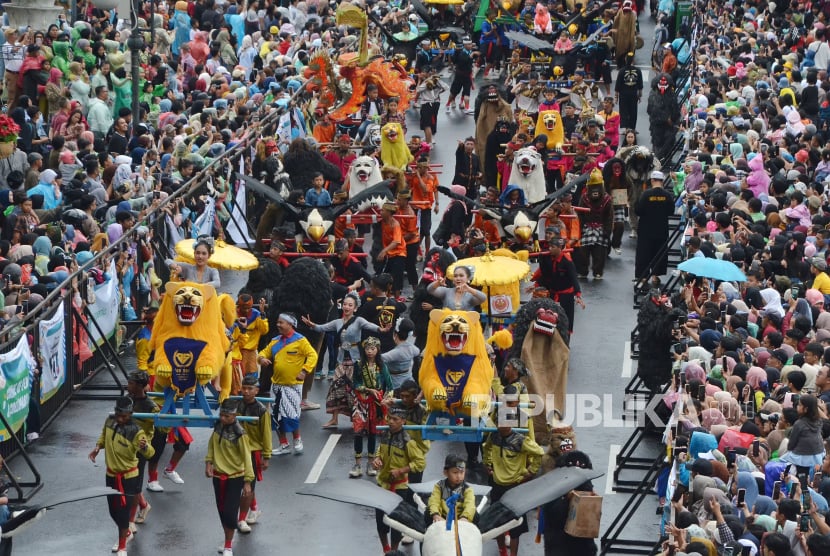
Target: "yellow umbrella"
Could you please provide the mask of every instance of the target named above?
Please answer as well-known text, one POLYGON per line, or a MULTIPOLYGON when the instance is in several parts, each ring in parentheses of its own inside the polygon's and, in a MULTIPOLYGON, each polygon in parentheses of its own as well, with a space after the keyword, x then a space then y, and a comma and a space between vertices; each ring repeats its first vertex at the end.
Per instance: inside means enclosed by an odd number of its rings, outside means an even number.
POLYGON ((492 253, 488 250, 485 254, 479 257, 472 257, 460 260, 454 263, 447 269, 447 275, 451 275, 456 265, 465 266, 471 268, 473 276, 471 281, 472 285, 484 288, 488 295, 487 308, 488 315, 491 319, 495 316, 512 316, 518 311, 520 303, 520 289, 519 282, 527 276, 530 270, 530 265, 508 250, 502 250, 492 253))
MULTIPOLYGON (((208 261, 208 266, 221 270, 238 270, 242 271, 256 269, 259 265, 257 258, 250 253, 244 250, 228 244, 221 240, 215 240, 214 251, 208 261)), ((179 259, 183 262, 195 264, 194 255, 194 239, 187 239, 181 241, 176 244, 175 249, 179 259)))

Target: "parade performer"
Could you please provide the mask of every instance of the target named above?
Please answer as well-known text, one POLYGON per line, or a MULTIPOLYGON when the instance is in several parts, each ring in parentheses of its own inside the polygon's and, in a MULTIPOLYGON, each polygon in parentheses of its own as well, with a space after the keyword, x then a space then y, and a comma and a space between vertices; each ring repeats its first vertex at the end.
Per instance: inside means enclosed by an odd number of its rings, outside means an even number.
POLYGON ((661 295, 658 289, 643 301, 637 318, 640 337, 640 355, 638 359, 637 372, 642 379, 645 386, 651 390, 656 391, 671 379, 672 359, 671 345, 674 341, 672 332, 677 313, 673 312, 667 298, 661 295))
POLYGON ((609 160, 602 169, 605 188, 611 196, 613 211, 613 226, 610 244, 617 255, 621 254, 621 243, 625 225, 626 217, 626 212, 628 205, 628 195, 631 185, 625 171, 625 162, 621 159, 616 157, 609 160))
POLYGON ((241 424, 237 420, 238 400, 225 400, 220 407, 220 416, 209 439, 207 454, 205 458, 205 477, 212 479, 216 504, 224 534, 224 542, 222 556, 233 556, 232 543, 238 524, 237 520, 241 498, 252 496, 252 486, 255 476, 252 464, 248 438, 241 424))
POLYGON ((655 156, 663 163, 668 162, 664 159, 671 153, 675 145, 675 140, 681 116, 672 78, 667 74, 661 74, 652 82, 652 89, 648 99, 647 112, 649 116, 649 128, 655 156))
MULTIPOLYGON (((509 103, 503 99, 498 87, 492 83, 486 88, 484 99, 479 108, 476 123, 475 141, 476 145, 476 151, 483 161, 491 156, 495 157, 499 152, 488 152, 487 147, 487 138, 500 120, 513 121, 513 112, 509 103)), ((487 165, 484 166, 484 173, 485 183, 489 183, 489 178, 487 165)), ((489 171, 495 172, 494 165, 489 171)))
POLYGON ((378 261, 383 262, 383 272, 390 274, 393 280, 392 288, 395 299, 400 296, 403 286, 403 280, 405 271, 407 250, 401 225, 394 216, 398 210, 398 206, 394 203, 388 202, 383 204, 381 228, 382 248, 377 257, 378 261))
MULTIPOLYGON (((362 475, 363 441, 364 436, 368 438, 368 454, 375 454, 377 429, 385 419, 386 407, 383 403, 384 397, 391 397, 392 391, 391 378, 380 354, 380 339, 370 336, 361 343, 360 359, 355 366, 353 381, 354 406, 352 416, 352 425, 354 433, 354 445, 355 463, 349 473, 349 478, 358 478, 362 475)), ((369 461, 367 471, 368 476, 374 476, 377 472, 369 461)))
POLYGON ((634 52, 636 48, 637 15, 633 8, 633 4, 632 0, 625 0, 622 5, 622 9, 618 11, 614 19, 611 33, 614 41, 616 52, 616 61, 619 68, 623 67, 624 58, 628 52, 634 52))
POLYGON ((577 272, 580 277, 587 277, 590 262, 594 280, 602 280, 613 223, 613 208, 611 198, 605 191, 602 174, 598 169, 594 169, 590 174, 579 205, 590 210, 578 213, 581 224, 581 245, 575 252, 574 262, 577 267, 577 272))
POLYGON ((146 458, 151 457, 154 452, 145 433, 132 417, 133 403, 129 397, 121 397, 116 402, 113 414, 109 415, 105 421, 102 432, 94 448, 89 455, 89 459, 94 463, 101 449, 105 450, 106 466, 106 485, 121 492, 123 496, 111 496, 107 498, 110 515, 118 529, 118 543, 116 556, 127 556, 126 543, 132 536, 129 527, 130 509, 133 497, 140 492, 141 486, 139 481, 138 458, 139 453, 146 458))
POLYGON ((466 473, 466 462, 462 456, 448 455, 445 459, 443 474, 445 478, 438 481, 435 485, 427 503, 428 513, 431 522, 445 521, 451 513, 460 520, 473 522, 476 514, 476 507, 474 491, 465 481, 466 473), (453 511, 448 506, 448 501, 455 495, 453 511))
POLYGON ((247 438, 254 475, 251 485, 250 497, 243 495, 240 502, 240 507, 237 527, 240 532, 247 533, 251 531, 250 524, 256 524, 261 514, 255 494, 256 483, 263 480, 263 471, 268 469, 272 451, 271 416, 268 407, 256 399, 259 388, 259 380, 254 374, 248 374, 242 380, 241 399, 237 401, 237 413, 242 416, 249 417, 257 417, 257 421, 240 423, 245 433, 247 438))
MULTIPOLYGON (((403 409, 405 413, 405 425, 423 425, 427 423, 428 413, 425 407, 420 400, 420 389, 415 381, 411 379, 407 379, 396 391, 400 399, 400 403, 396 407, 403 409)), ((431 441, 423 439, 421 430, 407 430, 409 436, 419 444, 424 454, 428 453, 431 446, 431 441)), ((419 471, 410 471, 409 476, 410 483, 420 483, 423 479, 423 470, 419 471)), ((387 404, 391 401, 387 398, 387 404)))
POLYGON ((268 334, 269 326, 267 318, 264 312, 265 308, 265 298, 260 298, 258 310, 253 308, 253 296, 244 293, 239 295, 236 305, 237 317, 236 321, 231 328, 237 351, 240 359, 233 361, 235 376, 239 376, 240 384, 243 376, 258 373, 256 351, 262 336, 268 334))
POLYGON ((484 161, 484 172, 486 176, 485 187, 495 187, 500 191, 507 187, 508 183, 499 181, 500 175, 497 167, 498 161, 504 156, 505 148, 512 138, 513 132, 513 127, 508 120, 500 119, 494 128, 487 137, 485 150, 491 154, 484 161))
POLYGON ((574 304, 578 302, 584 310, 584 302, 581 298, 581 289, 575 264, 566 257, 562 250, 566 239, 554 236, 549 241, 549 256, 539 256, 539 267, 533 278, 537 285, 546 289, 551 300, 561 305, 567 316, 567 328, 572 334, 574 326, 574 304))
MULTIPOLYGON (((510 489, 534 478, 539 469, 544 451, 540 446, 525 435, 515 431, 509 426, 498 426, 498 432, 490 434, 484 446, 484 463, 490 476, 491 491, 490 498, 492 503, 498 502, 510 489)), ((518 551, 520 536, 529 530, 526 518, 521 524, 510 530, 510 556, 518 556, 518 551)), ((505 541, 505 535, 500 535, 497 539, 499 550, 499 556, 508 556, 508 551, 505 541)))
POLYGON ((280 335, 272 340, 259 354, 258 362, 263 366, 273 366, 272 383, 272 390, 275 400, 274 404, 277 409, 274 414, 280 443, 280 447, 273 450, 273 455, 284 455, 292 453, 286 435, 291 432, 293 438, 293 448, 295 456, 301 454, 304 448, 300 433, 300 423, 302 392, 302 386, 308 374, 313 373, 317 363, 317 353, 305 337, 296 331, 297 319, 293 313, 281 313, 277 321, 277 330, 280 335))
POLYGON ((620 119, 620 127, 624 129, 636 129, 636 125, 638 109, 638 104, 641 98, 643 86, 643 78, 642 71, 634 65, 634 50, 625 53, 624 65, 619 71, 615 85, 615 94, 617 103, 619 107, 620 119))
POLYGON ((138 370, 149 372, 149 362, 151 354, 150 341, 154 321, 159 311, 158 307, 149 306, 143 309, 143 317, 144 325, 140 330, 135 340, 136 358, 137 366, 138 370))
MULTIPOLYGON (((426 464, 425 455, 420 444, 412 438, 403 428, 406 416, 405 409, 394 407, 389 410, 388 420, 389 429, 382 435, 378 449, 372 462, 372 466, 377 473, 377 484, 382 488, 396 493, 406 501, 412 502, 413 492, 408 488, 410 472, 422 472, 426 464)), ((379 537, 384 553, 397 548, 402 538, 402 534, 394 529, 391 533, 391 544, 389 536, 390 527, 383 522, 384 513, 376 509, 376 524, 379 537)))
POLYGON ((473 52, 473 41, 468 37, 464 37, 461 48, 456 48, 451 58, 454 69, 454 77, 450 87, 450 94, 446 106, 446 112, 450 112, 450 110, 455 108, 455 99, 461 93, 461 99, 459 105, 468 115, 473 113, 469 101, 470 93, 473 83, 473 66, 480 53, 478 52, 473 52))
MULTIPOLYGON (((148 374, 140 369, 129 373, 127 379, 127 395, 133 402, 134 412, 154 414, 159 412, 159 406, 146 395, 146 390, 149 380, 148 374)), ((132 501, 130 513, 130 531, 134 532, 136 523, 140 524, 145 522, 147 515, 152 507, 146 500, 143 493, 139 492, 132 501)), ((151 443, 155 433, 154 421, 150 419, 135 419, 151 443)), ((143 484, 144 471, 147 460, 140 452, 138 456, 139 486, 143 484)))

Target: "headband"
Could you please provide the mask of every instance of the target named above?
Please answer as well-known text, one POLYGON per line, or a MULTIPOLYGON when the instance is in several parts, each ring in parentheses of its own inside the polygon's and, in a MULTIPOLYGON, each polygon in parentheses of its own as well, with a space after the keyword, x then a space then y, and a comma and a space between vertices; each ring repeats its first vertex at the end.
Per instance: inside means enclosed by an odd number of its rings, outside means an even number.
POLYGON ((280 313, 278 317, 278 319, 282 320, 289 323, 290 324, 294 327, 298 326, 297 325, 297 318, 292 315, 288 313, 280 313))
POLYGON ((368 347, 374 347, 379 348, 381 344, 379 339, 373 336, 372 336, 365 339, 362 344, 364 348, 364 349, 368 347))

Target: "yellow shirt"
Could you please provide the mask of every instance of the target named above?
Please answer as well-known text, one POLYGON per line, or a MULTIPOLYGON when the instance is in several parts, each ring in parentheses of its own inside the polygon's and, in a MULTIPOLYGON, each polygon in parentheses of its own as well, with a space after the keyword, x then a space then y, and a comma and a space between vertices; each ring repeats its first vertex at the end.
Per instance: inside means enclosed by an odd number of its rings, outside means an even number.
POLYGON ((215 475, 226 475, 230 478, 244 476, 245 481, 250 482, 254 481, 254 473, 247 436, 238 421, 232 425, 224 426, 218 422, 210 437, 205 461, 213 464, 215 475))
POLYGON ((123 473, 123 478, 132 478, 138 476, 138 459, 137 454, 140 450, 139 445, 142 439, 146 441, 146 447, 141 453, 147 459, 151 458, 155 453, 146 434, 132 418, 126 425, 122 426, 117 423, 113 415, 106 419, 102 432, 97 441, 96 446, 104 449, 107 469, 106 474, 111 477, 123 473))
MULTIPOLYGON (((446 484, 446 478, 436 482, 428 502, 429 515, 433 516, 437 514, 446 520, 449 510, 445 500, 456 492, 446 484)), ((476 510, 475 497, 473 489, 465 484, 458 487, 463 490, 462 494, 456 503, 456 514, 459 519, 465 518, 472 523, 476 510)))
POLYGON ((260 356, 272 361, 274 371, 272 377, 272 383, 279 385, 295 385, 302 384, 303 380, 297 378, 301 371, 313 372, 317 363, 317 353, 305 337, 295 332, 289 341, 280 336, 271 341, 264 349, 259 352, 260 356))
POLYGON ((515 431, 505 437, 498 433, 490 434, 484 446, 484 465, 493 471, 493 479, 496 484, 503 486, 510 486, 522 482, 528 473, 535 474, 539 469, 544 452, 542 448, 527 436, 515 431))
POLYGON ((407 431, 403 430, 397 433, 386 431, 381 438, 376 454, 382 460, 383 464, 377 475, 377 484, 387 490, 396 490, 408 488, 408 474, 396 478, 392 476, 391 470, 409 466, 411 472, 419 472, 424 470, 426 465, 425 456, 422 446, 408 435, 407 431))
POLYGON ((135 342, 137 365, 138 370, 142 370, 151 374, 154 374, 155 369, 150 369, 148 364, 152 353, 150 346, 150 341, 151 329, 145 326, 141 329, 135 342))
MULTIPOLYGON (((258 310, 252 310, 252 319, 248 322, 244 332, 240 335, 239 344, 239 349, 256 350, 259 344, 260 339, 263 335, 267 335, 269 331, 269 325, 267 320, 260 314, 258 310)), ((237 325, 235 328, 239 328, 237 325)))
POLYGON ((821 272, 815 276, 812 288, 819 290, 823 294, 830 294, 830 276, 825 272, 821 272))
POLYGON ((245 432, 248 439, 249 449, 252 451, 261 451, 263 459, 270 459, 272 447, 271 420, 271 415, 267 407, 256 399, 253 404, 246 404, 244 400, 239 400, 238 415, 245 416, 258 417, 259 421, 245 422, 240 422, 245 432))

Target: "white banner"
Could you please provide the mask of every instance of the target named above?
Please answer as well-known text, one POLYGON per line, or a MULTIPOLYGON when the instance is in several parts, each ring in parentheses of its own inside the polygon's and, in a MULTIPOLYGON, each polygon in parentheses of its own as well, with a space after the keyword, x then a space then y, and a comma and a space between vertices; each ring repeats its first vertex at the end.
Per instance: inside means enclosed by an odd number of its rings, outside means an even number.
POLYGON ((203 213, 199 215, 193 224, 191 232, 191 236, 195 239, 201 236, 213 236, 214 220, 215 220, 216 212, 215 202, 212 197, 208 197, 203 213))
POLYGON ((60 304, 55 313, 50 319, 39 322, 39 354, 42 359, 41 372, 41 382, 40 403, 43 404, 54 395, 65 382, 66 372, 66 351, 64 317, 64 305, 60 304))
MULTIPOLYGON (((111 337, 116 328, 119 316, 120 302, 121 302, 118 287, 116 267, 113 261, 108 271, 109 281, 95 287, 95 303, 88 306, 88 312, 95 320, 106 338, 111 337)), ((95 325, 91 322, 89 323, 90 331, 91 347, 93 352, 97 346, 102 344, 104 340, 99 333, 95 325)))
MULTIPOLYGON (((246 189, 243 180, 238 180, 238 187, 235 198, 235 203, 231 213, 232 217, 227 224, 227 233, 235 245, 241 248, 245 248, 249 245, 253 246, 255 240, 250 238, 248 228, 246 224, 246 189)), ((244 164, 244 159, 240 157, 240 174, 244 175, 245 171, 244 164)))
POLYGON ((0 424, 0 442, 6 441, 23 426, 28 415, 31 390, 31 371, 35 365, 28 343, 27 335, 23 334, 16 347, 11 351, 0 355, 0 410, 10 426, 10 431, 0 424))

